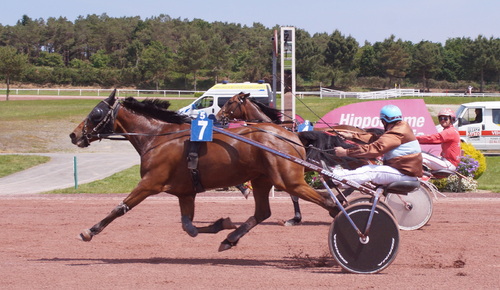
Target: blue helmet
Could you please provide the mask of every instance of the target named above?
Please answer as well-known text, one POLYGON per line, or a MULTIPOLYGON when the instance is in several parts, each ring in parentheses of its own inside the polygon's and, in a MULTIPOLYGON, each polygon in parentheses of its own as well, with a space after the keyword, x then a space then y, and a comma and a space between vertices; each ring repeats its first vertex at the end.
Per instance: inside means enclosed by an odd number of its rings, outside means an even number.
POLYGON ((403 120, 402 119, 402 115, 401 111, 397 106, 393 105, 386 105, 381 109, 380 114, 380 119, 386 122, 386 123, 390 123, 403 120))

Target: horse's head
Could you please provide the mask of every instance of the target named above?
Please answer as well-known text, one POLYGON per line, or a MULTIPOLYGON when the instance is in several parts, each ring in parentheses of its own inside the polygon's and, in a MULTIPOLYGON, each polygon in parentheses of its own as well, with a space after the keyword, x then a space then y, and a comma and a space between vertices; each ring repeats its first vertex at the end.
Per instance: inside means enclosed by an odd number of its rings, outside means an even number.
POLYGON ((227 101, 216 116, 217 121, 225 123, 230 120, 240 120, 256 122, 281 123, 281 114, 279 110, 269 107, 264 104, 259 102, 253 98, 249 98, 250 94, 241 92, 227 101))
POLYGON ((100 134, 108 134, 113 133, 114 127, 114 120, 116 113, 117 106, 119 103, 115 97, 116 93, 116 88, 110 95, 109 97, 97 104, 84 120, 78 125, 70 135, 73 144, 77 145, 79 147, 88 147, 91 142, 101 139, 100 134))
POLYGON ((246 120, 246 115, 244 106, 246 105, 246 101, 250 94, 246 93, 240 92, 229 99, 223 106, 216 116, 216 121, 225 123, 230 120, 246 120))

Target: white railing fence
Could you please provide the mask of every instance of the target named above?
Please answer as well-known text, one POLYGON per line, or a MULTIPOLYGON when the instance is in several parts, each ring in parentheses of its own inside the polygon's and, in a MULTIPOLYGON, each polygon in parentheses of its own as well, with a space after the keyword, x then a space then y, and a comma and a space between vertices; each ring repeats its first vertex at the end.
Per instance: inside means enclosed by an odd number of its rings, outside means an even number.
POLYGON ((328 97, 343 98, 373 99, 383 99, 403 97, 422 97, 431 96, 444 97, 448 96, 455 97, 500 97, 500 93, 473 93, 469 94, 459 93, 439 93, 429 92, 423 93, 418 90, 414 89, 392 89, 379 91, 367 92, 346 92, 334 90, 326 88, 320 88, 320 98, 328 97))
MULTIPOLYGON (((347 98, 370 99, 383 99, 403 97, 449 96, 456 97, 500 97, 500 93, 474 93, 470 94, 458 93, 439 93, 429 92, 423 93, 418 90, 412 89, 393 89, 369 92, 346 92, 324 88, 320 88, 320 91, 296 92, 297 97, 302 98, 305 96, 318 96, 322 99, 325 98, 347 98)), ((108 96, 113 89, 40 89, 42 88, 26 89, 14 88, 10 90, 10 95, 17 95, 72 96, 108 96)), ((196 93, 201 93, 204 91, 178 90, 145 90, 117 89, 117 95, 123 97, 131 96, 138 97, 157 97, 161 96, 166 97, 193 98, 196 93)), ((6 95, 6 88, 0 88, 0 95, 6 95)))
MULTIPOLYGON (((27 89, 11 88, 9 94, 12 95, 44 95, 67 96, 106 96, 110 94, 114 89, 39 89, 41 88, 27 89)), ((190 97, 194 97, 194 94, 199 91, 179 90, 143 90, 121 89, 117 89, 117 96, 126 96, 145 97, 153 95, 158 96, 167 96, 190 97)), ((5 88, 0 88, 0 94, 5 94, 7 89, 5 88)))

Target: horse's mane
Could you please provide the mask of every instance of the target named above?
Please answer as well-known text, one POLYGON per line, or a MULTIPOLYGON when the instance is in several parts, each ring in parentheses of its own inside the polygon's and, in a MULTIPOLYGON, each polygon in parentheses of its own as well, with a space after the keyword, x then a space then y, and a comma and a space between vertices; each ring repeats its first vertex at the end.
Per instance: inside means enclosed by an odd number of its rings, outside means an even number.
POLYGON ((273 123, 277 124, 281 124, 282 123, 281 118, 281 111, 277 109, 272 108, 262 103, 251 97, 247 99, 257 105, 261 111, 273 121, 273 123))
POLYGON ((367 131, 365 132, 371 133, 377 136, 380 136, 385 133, 385 130, 380 128, 367 128, 363 130, 367 131))
POLYGON ((344 157, 339 157, 335 155, 334 147, 338 147, 349 148, 357 146, 347 142, 339 136, 328 134, 322 131, 304 131, 297 134, 302 143, 306 147, 307 159, 315 161, 319 161, 323 160, 328 166, 332 167, 339 165, 347 169, 353 169, 365 164, 366 161, 355 158, 346 156, 344 157))
POLYGON ((170 106, 170 102, 166 100, 154 99, 146 99, 141 102, 132 97, 128 97, 122 101, 122 105, 127 108, 137 113, 159 120, 170 123, 182 124, 183 123, 189 123, 191 119, 187 116, 181 115, 174 111, 167 110, 170 106))

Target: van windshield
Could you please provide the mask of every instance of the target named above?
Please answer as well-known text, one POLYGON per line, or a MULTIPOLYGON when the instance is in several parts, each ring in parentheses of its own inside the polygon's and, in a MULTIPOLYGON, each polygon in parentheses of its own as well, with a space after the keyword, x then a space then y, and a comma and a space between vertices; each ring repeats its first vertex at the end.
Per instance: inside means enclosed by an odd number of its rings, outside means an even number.
POLYGON ((206 96, 201 99, 197 101, 193 104, 193 108, 196 109, 201 109, 211 107, 213 104, 213 96, 206 96))
POLYGON ((231 97, 219 97, 218 100, 218 105, 219 107, 223 107, 224 105, 231 97))
POLYGON ((500 125, 500 109, 493 109, 492 111, 492 115, 493 121, 495 124, 500 125))

